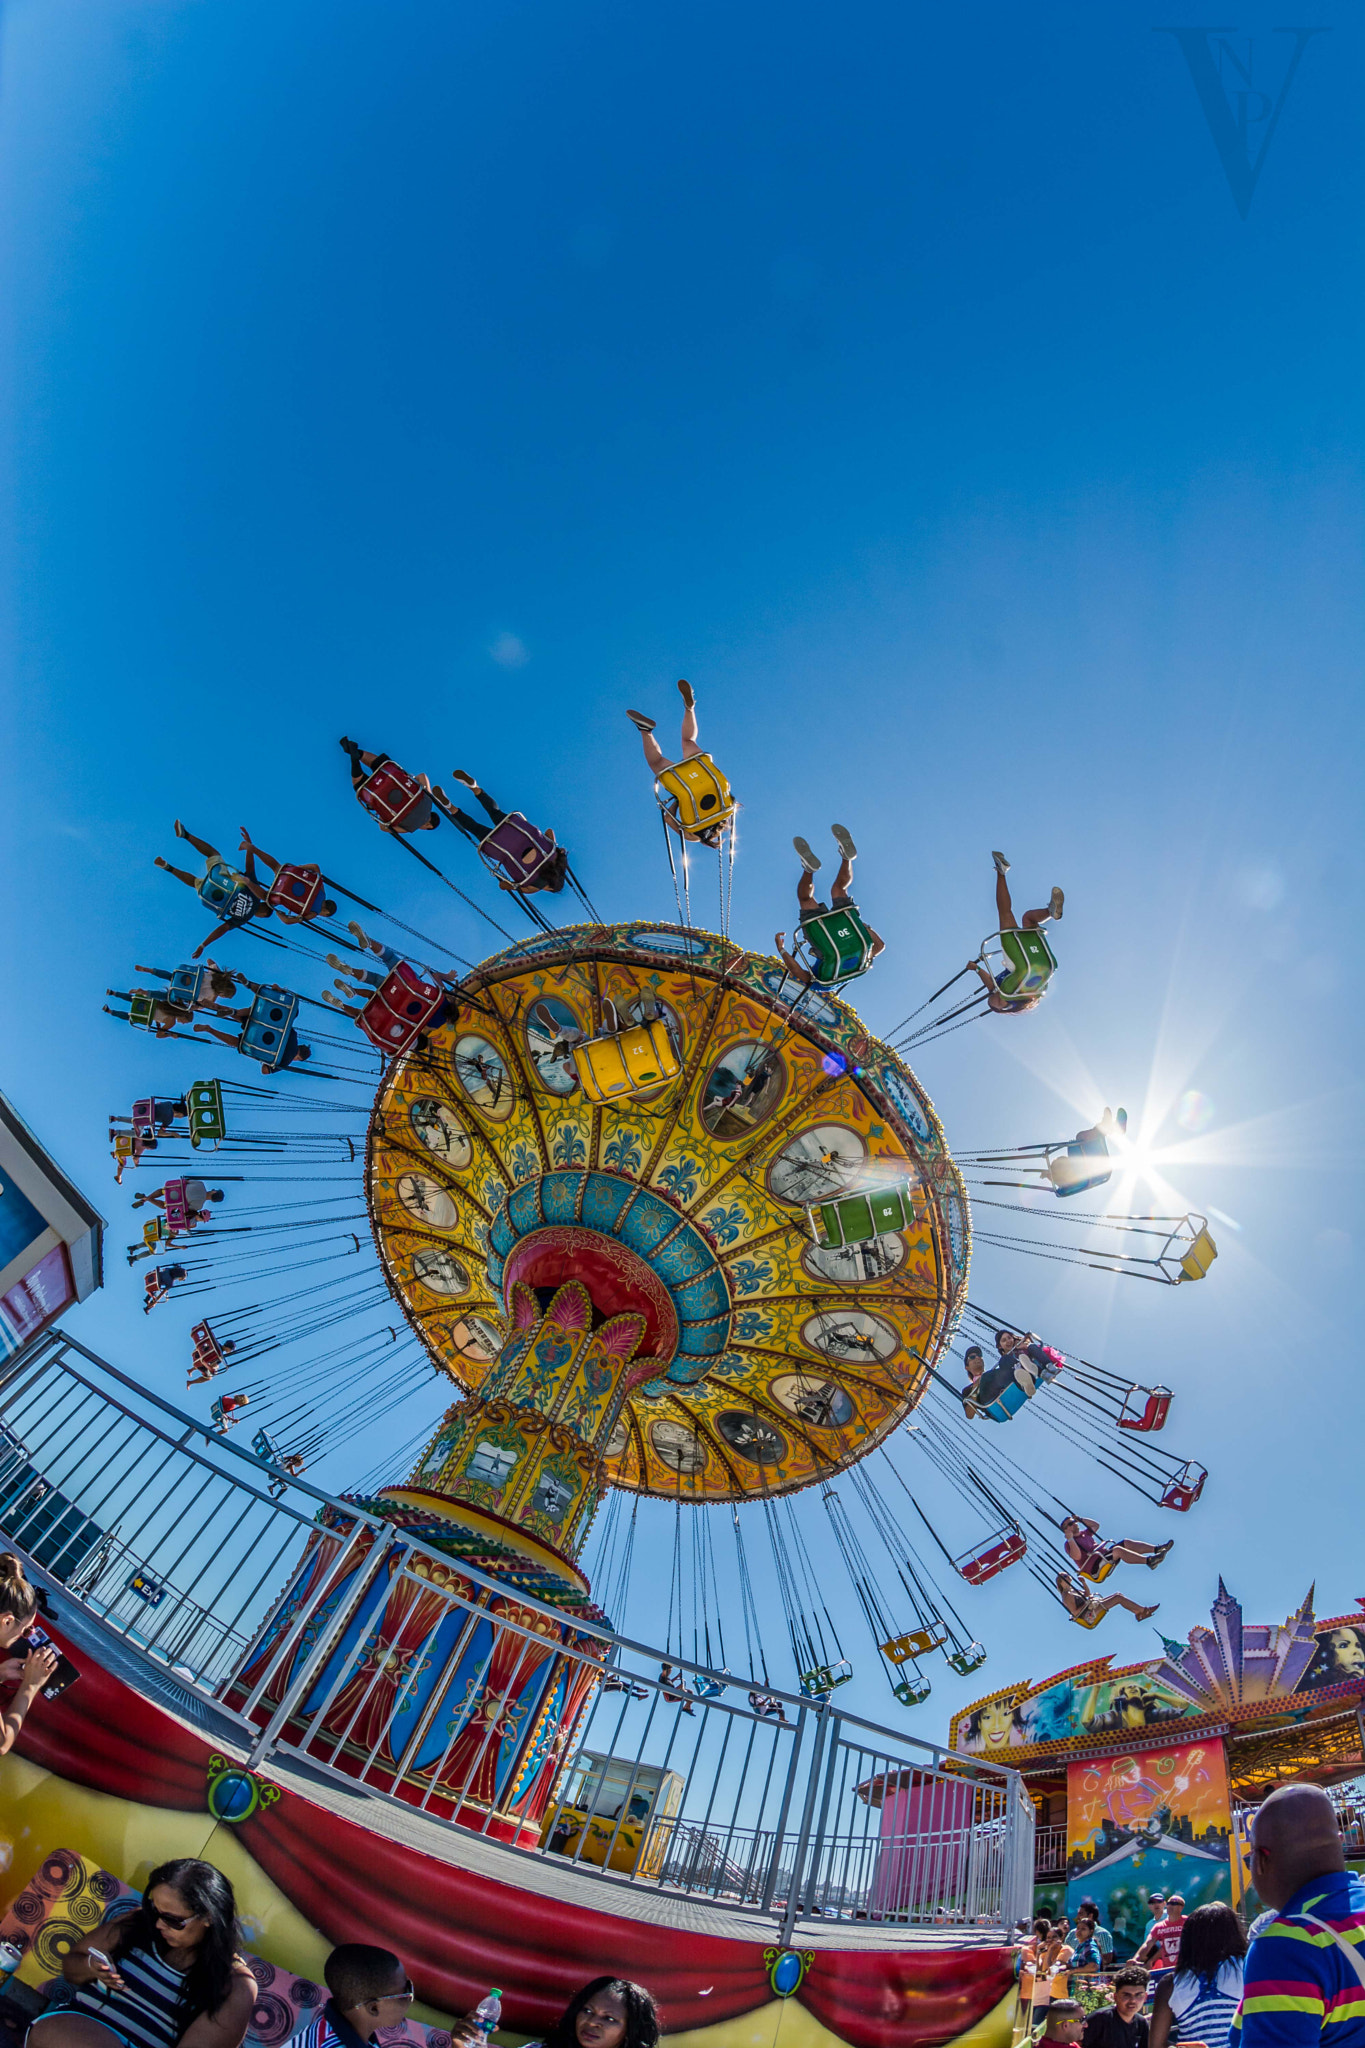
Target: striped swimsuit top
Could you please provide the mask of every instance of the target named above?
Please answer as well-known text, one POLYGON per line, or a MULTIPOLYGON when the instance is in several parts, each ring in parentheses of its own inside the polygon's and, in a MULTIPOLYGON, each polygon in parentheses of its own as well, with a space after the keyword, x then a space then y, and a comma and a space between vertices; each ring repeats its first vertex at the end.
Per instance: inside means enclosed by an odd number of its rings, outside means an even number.
POLYGON ((1206 2043, 1208 2048, 1226 2048, 1233 2019, 1237 2012, 1243 1993, 1244 1967, 1241 1957, 1225 1960, 1214 1978, 1202 1978, 1189 1971, 1178 1972, 1173 1978, 1170 1996, 1170 2010, 1177 2041, 1206 2043))
POLYGON ((122 1991, 83 1985, 75 1993, 73 2008, 107 2024, 133 2048, 173 2048, 192 2017, 180 2004, 184 1976, 151 1951, 138 1947, 111 1958, 127 1987, 122 1991))

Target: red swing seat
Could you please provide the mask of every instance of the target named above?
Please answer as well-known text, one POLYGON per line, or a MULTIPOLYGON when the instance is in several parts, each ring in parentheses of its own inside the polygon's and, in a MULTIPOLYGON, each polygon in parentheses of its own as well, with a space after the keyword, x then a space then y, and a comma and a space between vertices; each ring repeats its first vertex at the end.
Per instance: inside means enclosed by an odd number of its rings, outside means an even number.
POLYGON ((408 962, 400 962, 365 1006, 357 1020, 361 1029, 372 1044, 385 1053, 400 1054, 410 1049, 422 1032, 439 1021, 446 1002, 446 991, 440 984, 424 979, 408 962))
POLYGON ((188 1232, 194 1227, 186 1199, 186 1184, 183 1179, 167 1180, 163 1187, 165 1224, 168 1238, 188 1232))
POLYGON ((324 897, 324 880, 316 864, 282 865, 277 871, 266 898, 269 907, 286 910, 301 918, 310 918, 324 897))
POLYGON ((1190 1460, 1179 1477, 1168 1485, 1161 1495, 1160 1505, 1185 1513, 1199 1500, 1207 1477, 1207 1470, 1190 1460))
POLYGON ((981 1585, 1024 1557, 1027 1550, 1027 1541, 1023 1531, 1016 1526, 1010 1525, 993 1537, 985 1547, 954 1561, 954 1568, 968 1584, 981 1585))
POLYGON ((1171 1390, 1165 1387, 1145 1388, 1136 1385, 1126 1397, 1118 1424, 1120 1429, 1141 1433, 1152 1433, 1162 1429, 1166 1420, 1172 1396, 1171 1390), (1130 1414, 1128 1409, 1138 1396, 1145 1396, 1145 1404, 1140 1410, 1130 1414))
POLYGON ((402 831, 424 798, 430 801, 430 792, 413 776, 393 762, 385 762, 373 770, 356 791, 358 801, 384 828, 402 831))

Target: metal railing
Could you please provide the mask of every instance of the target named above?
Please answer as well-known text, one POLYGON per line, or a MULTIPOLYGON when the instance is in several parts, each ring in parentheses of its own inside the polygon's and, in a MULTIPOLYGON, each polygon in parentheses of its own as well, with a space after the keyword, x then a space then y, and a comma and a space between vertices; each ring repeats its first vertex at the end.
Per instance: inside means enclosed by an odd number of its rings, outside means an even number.
POLYGON ((1035 1812, 1017 1774, 884 1729, 835 1708, 674 1658, 548 1604, 265 1462, 148 1393, 59 1330, 8 1362, 0 1382, 0 1530, 132 1652, 235 1722, 252 1765, 291 1758, 427 1813, 437 1823, 503 1843, 509 1856, 549 1857, 604 1883, 681 1893, 772 1919, 787 1940, 798 1920, 822 1918, 974 1930, 973 1939, 998 1938, 1031 1910, 1035 1812))
POLYGON ((1037 1878, 1056 1877, 1065 1874, 1067 1855, 1067 1830, 1064 1825, 1037 1827, 1035 1835, 1034 1869, 1037 1878))

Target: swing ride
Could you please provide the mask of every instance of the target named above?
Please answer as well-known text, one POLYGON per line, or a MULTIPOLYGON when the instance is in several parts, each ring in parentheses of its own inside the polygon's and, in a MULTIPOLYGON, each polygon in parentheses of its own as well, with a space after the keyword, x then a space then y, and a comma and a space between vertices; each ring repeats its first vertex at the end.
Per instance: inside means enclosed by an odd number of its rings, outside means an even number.
MULTIPOLYGON (((730 936, 737 799, 709 752, 653 770, 676 902, 677 921, 604 921, 550 832, 483 799, 491 824, 477 834, 435 783, 344 741, 360 807, 505 942, 472 962, 308 864, 278 865, 271 890, 307 931, 240 930, 305 964, 325 957, 357 1006, 336 998, 300 1047, 307 993, 208 964, 145 972, 162 987, 126 992, 128 1022, 166 1037, 208 1033, 254 1059, 270 1086, 218 1077, 136 1105, 111 1131, 117 1171, 154 1164, 170 1173, 146 1254, 174 1238, 179 1263, 148 1276, 149 1308, 172 1291, 192 1299, 190 1385, 234 1377, 212 1406, 223 1430, 251 1403, 274 1463, 291 1472, 442 1382, 455 1404, 421 1431, 411 1475, 363 1474, 354 1497, 387 1523, 583 1619, 625 1604, 642 1501, 675 1519, 665 1646, 722 1676, 668 1679, 683 1706, 732 1680, 763 1716, 789 1656, 800 1695, 821 1702, 852 1678, 864 1628, 894 1699, 911 1708, 928 1697, 933 1656, 968 1674, 987 1655, 956 1602, 1019 1563, 1084 1628, 1103 1616, 1057 1587, 1076 1560, 1066 1535, 1084 1505, 1052 1492, 1022 1438, 1047 1430, 1154 1505, 1185 1513, 1200 1499, 1206 1468, 1159 1445, 1173 1395, 1073 1354, 968 1297, 972 1242, 1175 1286, 1203 1278, 1217 1253, 1204 1218, 1077 1208, 1071 1198, 1106 1187, 1127 1145, 1124 1112, 1070 1138, 955 1156, 906 1054, 986 1012, 1034 1007, 1050 991, 1058 959, 1040 927, 1003 929, 913 1014, 879 1038, 846 998, 882 943, 849 903, 804 917, 799 970, 730 936), (519 939, 412 843, 445 822, 476 838, 482 868, 533 927, 519 939), (246 1168, 226 1210, 186 1222, 182 1174, 202 1147, 246 1168), (340 898, 408 935, 416 957, 379 944, 335 909, 340 898), (694 867, 715 860, 720 930, 693 918, 694 867), (532 895, 568 880, 587 921, 555 925, 532 895), (777 1652, 750 1549, 770 1555, 785 1648, 777 1652), (936 1485, 957 1503, 951 1531, 928 1495, 936 1485), (331 1182, 332 1194, 290 1193, 302 1181, 331 1182), (963 1002, 952 991, 970 973, 983 985, 963 1002), (346 965, 375 951, 386 971, 346 965)), ((323 1537, 309 1569, 328 1570, 323 1537)))

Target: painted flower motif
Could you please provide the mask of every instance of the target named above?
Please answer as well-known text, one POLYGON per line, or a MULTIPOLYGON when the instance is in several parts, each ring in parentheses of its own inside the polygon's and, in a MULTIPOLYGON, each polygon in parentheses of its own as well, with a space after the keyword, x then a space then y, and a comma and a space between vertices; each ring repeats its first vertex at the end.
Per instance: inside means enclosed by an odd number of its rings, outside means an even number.
POLYGON ((755 1341, 769 1335, 773 1326, 771 1319, 754 1310, 742 1310, 737 1315, 735 1324, 736 1334, 741 1341, 755 1341))
POLYGON ((555 1133, 552 1154, 555 1163, 562 1167, 571 1167, 586 1163, 586 1145, 580 1133, 573 1125, 566 1124, 559 1127, 555 1133))
POLYGON ((508 1190, 505 1184, 495 1175, 490 1175, 483 1183, 483 1197, 485 1207, 491 1212, 496 1213, 501 1207, 506 1198, 508 1190))
POLYGON ((644 1155, 641 1134, 628 1128, 624 1128, 617 1132, 607 1145, 603 1155, 606 1166, 622 1173, 636 1172, 643 1162, 644 1155))
POLYGON ((660 1184, 681 1204, 691 1200, 696 1191, 700 1169, 699 1162, 684 1155, 681 1159, 664 1168, 658 1177, 660 1184))
POLYGON ((725 1206, 719 1206, 706 1213, 701 1221, 718 1243, 725 1245, 738 1241, 744 1228, 746 1219, 743 1207, 736 1202, 725 1206))
POLYGON ((508 1163, 515 1181, 520 1184, 532 1178, 537 1174, 539 1164, 536 1153, 530 1145, 521 1140, 514 1148, 508 1163))
POLYGON ((756 1293, 772 1276, 772 1267, 767 1259, 742 1258, 735 1261, 731 1267, 736 1292, 742 1295, 756 1293))

